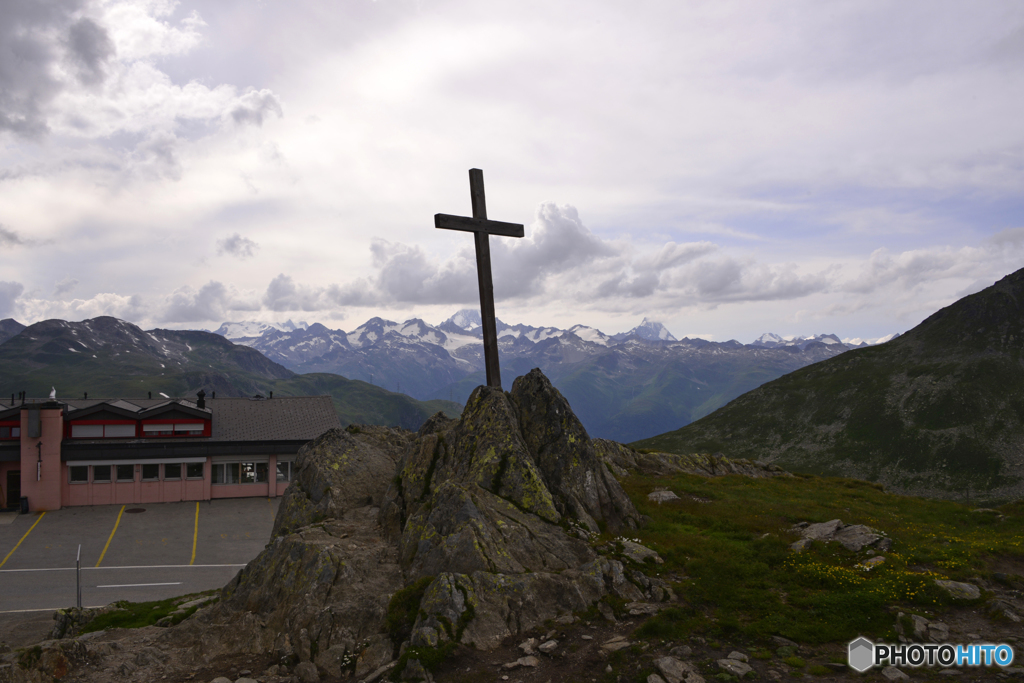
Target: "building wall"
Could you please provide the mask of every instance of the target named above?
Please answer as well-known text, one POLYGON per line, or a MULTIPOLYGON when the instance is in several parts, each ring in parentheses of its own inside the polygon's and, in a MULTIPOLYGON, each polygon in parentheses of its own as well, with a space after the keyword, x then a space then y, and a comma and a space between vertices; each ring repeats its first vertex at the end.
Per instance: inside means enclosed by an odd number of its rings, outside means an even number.
POLYGON ((21 497, 27 497, 30 511, 57 510, 61 508, 61 479, 64 474, 60 456, 61 444, 63 437, 63 411, 61 407, 39 409, 41 433, 40 437, 29 437, 29 409, 21 409, 21 497))

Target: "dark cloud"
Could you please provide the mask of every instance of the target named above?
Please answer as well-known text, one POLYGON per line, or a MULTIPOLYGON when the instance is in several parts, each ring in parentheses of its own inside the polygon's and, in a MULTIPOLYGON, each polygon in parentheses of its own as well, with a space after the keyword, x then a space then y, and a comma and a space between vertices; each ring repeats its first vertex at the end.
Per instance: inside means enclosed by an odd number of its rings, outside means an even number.
POLYGON ((72 13, 82 8, 80 0, 4 0, 0 6, 0 132, 7 131, 23 137, 38 138, 48 131, 44 108, 59 92, 61 85, 55 76, 57 63, 61 60, 61 53, 52 39, 52 35, 64 35, 68 29, 72 13))
POLYGON ((24 287, 20 283, 0 281, 0 318, 8 317, 14 309, 15 302, 21 295, 24 291, 24 287))
POLYGON ((271 114, 275 114, 279 117, 283 116, 283 111, 279 99, 269 90, 265 89, 259 91, 251 90, 239 97, 239 103, 230 113, 235 122, 240 124, 251 123, 261 126, 265 118, 271 114))
POLYGON ((12 247, 28 244, 16 231, 11 230, 0 224, 0 246, 12 247))
POLYGON ((80 82, 87 85, 95 85, 102 82, 106 78, 105 68, 109 59, 115 55, 115 47, 106 30, 88 18, 82 18, 70 26, 68 33, 67 47, 70 59, 77 66, 78 77, 80 82))
POLYGON ((218 255, 227 254, 244 260, 253 256, 260 246, 254 241, 235 233, 229 237, 218 241, 218 255))
POLYGON ((79 283, 79 281, 68 276, 56 283, 53 292, 53 296, 59 296, 71 292, 79 283))

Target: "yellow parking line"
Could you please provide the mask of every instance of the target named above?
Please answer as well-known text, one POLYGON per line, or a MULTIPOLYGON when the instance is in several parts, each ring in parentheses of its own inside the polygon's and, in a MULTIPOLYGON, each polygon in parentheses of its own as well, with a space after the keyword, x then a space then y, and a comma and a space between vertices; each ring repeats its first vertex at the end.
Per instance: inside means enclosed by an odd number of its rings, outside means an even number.
POLYGON ((196 549, 198 532, 199 510, 200 506, 198 500, 196 503, 196 509, 194 531, 194 535, 193 539, 191 560, 190 561, 190 565, 194 564, 195 557, 196 553, 196 549))
POLYGON ((113 529, 103 550, 95 566, 95 567, 99 567, 116 532, 122 515, 126 506, 124 504, 119 512, 119 513, 113 529))
POLYGON ((0 567, 2 567, 14 552, 21 544, 29 534, 41 520, 46 513, 44 510, 38 517, 36 521, 30 528, 22 537, 14 547, 0 563, 0 567))

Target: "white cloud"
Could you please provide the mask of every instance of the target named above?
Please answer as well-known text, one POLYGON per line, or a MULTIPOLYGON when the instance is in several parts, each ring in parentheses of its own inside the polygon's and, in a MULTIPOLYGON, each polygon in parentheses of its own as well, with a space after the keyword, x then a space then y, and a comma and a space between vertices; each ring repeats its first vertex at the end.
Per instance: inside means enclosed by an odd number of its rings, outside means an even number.
POLYGON ((217 281, 211 281, 196 290, 187 285, 176 290, 166 299, 160 318, 161 322, 176 323, 194 323, 212 321, 223 321, 236 312, 254 312, 260 310, 259 303, 240 296, 222 283, 217 281))
POLYGON ((319 311, 328 308, 324 299, 325 289, 297 285, 291 276, 280 274, 270 282, 262 299, 262 303, 265 308, 272 311, 319 311))

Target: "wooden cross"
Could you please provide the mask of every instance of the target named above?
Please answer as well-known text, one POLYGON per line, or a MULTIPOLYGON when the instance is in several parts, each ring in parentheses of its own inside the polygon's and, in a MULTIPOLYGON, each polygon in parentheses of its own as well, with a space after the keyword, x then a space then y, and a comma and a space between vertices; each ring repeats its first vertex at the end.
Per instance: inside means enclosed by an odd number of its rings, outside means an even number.
POLYGON ((479 290, 487 386, 501 388, 489 246, 489 234, 514 237, 524 237, 524 225, 487 220, 483 175, 481 169, 470 169, 469 172, 473 218, 441 214, 435 214, 435 227, 439 229, 450 229, 474 232, 479 290))

